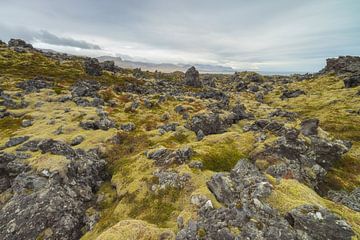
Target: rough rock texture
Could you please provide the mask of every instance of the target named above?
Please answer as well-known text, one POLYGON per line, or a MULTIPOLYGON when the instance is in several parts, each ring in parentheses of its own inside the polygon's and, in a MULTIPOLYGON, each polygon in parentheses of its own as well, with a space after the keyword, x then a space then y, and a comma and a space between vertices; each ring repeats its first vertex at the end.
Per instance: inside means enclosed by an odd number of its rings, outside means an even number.
POLYGON ((205 135, 221 133, 224 132, 227 127, 228 127, 226 123, 221 119, 219 114, 215 113, 210 113, 208 114, 198 114, 194 116, 189 120, 185 126, 187 128, 197 133, 201 130, 205 135))
POLYGON ((345 191, 334 191, 332 190, 327 193, 328 198, 335 202, 341 203, 342 204, 356 211, 360 212, 360 187, 356 187, 352 192, 348 193, 345 191))
POLYGON ((297 97, 301 95, 303 95, 306 93, 302 90, 299 89, 295 90, 285 90, 281 96, 279 97, 283 100, 289 98, 293 98, 297 97))
POLYGON ((47 88, 51 88, 53 85, 53 83, 48 80, 47 80, 40 78, 36 78, 32 79, 20 82, 17 85, 17 87, 22 89, 27 93, 39 91, 40 89, 47 88))
POLYGON ((105 161, 99 158, 97 151, 93 150, 88 152, 78 151, 73 155, 74 151, 69 146, 59 145, 52 141, 47 141, 41 148, 47 151, 68 155, 67 151, 63 151, 64 148, 71 152, 72 159, 67 168, 66 175, 62 175, 57 172, 44 171, 40 173, 28 169, 24 169, 11 181, 11 186, 14 193, 10 200, 1 208, 0 213, 2 217, 0 219, 0 238, 5 240, 22 239, 35 239, 38 237, 46 237, 48 239, 79 239, 82 234, 81 228, 85 226, 85 213, 86 207, 94 197, 94 192, 99 186, 101 182, 105 177, 105 161))
POLYGON ((322 71, 322 72, 326 72, 345 73, 353 73, 360 72, 360 57, 352 56, 341 56, 337 58, 331 58, 326 60, 326 66, 322 71))
POLYGON ((319 121, 318 119, 308 119, 301 122, 301 130, 300 130, 302 134, 306 136, 317 135, 318 131, 319 121))
POLYGON ((192 154, 192 149, 188 147, 185 147, 174 151, 166 148, 162 148, 151 151, 147 153, 147 157, 154 160, 158 166, 168 166, 175 163, 178 164, 182 164, 189 160, 191 158, 192 154))
POLYGON ((305 233, 301 233, 301 234, 312 239, 330 239, 339 240, 352 239, 352 236, 354 236, 352 229, 348 223, 328 210, 324 208, 311 205, 304 205, 296 208, 287 213, 286 218, 294 229, 305 233))
POLYGON ((194 68, 196 67, 192 67, 188 69, 185 74, 185 78, 184 80, 186 85, 194 87, 201 87, 202 85, 202 83, 199 76, 199 72, 194 68))
POLYGON ((219 173, 214 175, 208 183, 208 186, 219 202, 223 203, 226 206, 214 210, 210 201, 200 201, 198 213, 199 217, 198 221, 190 221, 188 225, 180 230, 177 235, 177 240, 204 239, 227 239, 231 240, 240 239, 345 239, 351 239, 354 234, 350 226, 342 219, 338 217, 326 209, 305 206, 294 209, 284 219, 277 211, 267 204, 264 200, 272 192, 272 186, 262 174, 258 171, 254 165, 247 160, 244 159, 239 161, 230 173, 219 173), (235 228, 242 229, 237 234, 231 230, 235 228))
POLYGON ((24 48, 33 49, 33 46, 32 45, 27 43, 23 40, 19 39, 10 39, 8 43, 8 46, 11 47, 20 48, 24 48))
POLYGON ((96 97, 98 96, 97 91, 100 90, 101 86, 99 82, 92 80, 79 80, 73 85, 71 91, 72 97, 96 97))
POLYGON ((360 74, 358 75, 354 75, 347 77, 344 81, 345 88, 350 88, 360 86, 360 74))
POLYGON ((84 62, 85 72, 90 75, 93 76, 101 76, 102 74, 102 68, 99 62, 96 58, 86 58, 84 62))

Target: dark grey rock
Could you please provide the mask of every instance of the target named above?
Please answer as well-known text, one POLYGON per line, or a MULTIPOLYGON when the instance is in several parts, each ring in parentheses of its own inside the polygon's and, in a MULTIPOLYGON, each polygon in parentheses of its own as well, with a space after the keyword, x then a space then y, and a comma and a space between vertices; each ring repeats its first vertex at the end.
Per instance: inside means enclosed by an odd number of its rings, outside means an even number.
POLYGON ((190 147, 186 147, 176 150, 172 150, 165 148, 161 148, 147 153, 147 158, 155 160, 157 166, 168 166, 172 164, 182 164, 188 161, 191 157, 193 152, 191 148, 190 147))
POLYGON ((128 132, 133 131, 137 128, 136 127, 134 123, 130 122, 130 123, 121 124, 120 126, 121 130, 128 132))
POLYGON ((301 122, 301 130, 300 130, 303 135, 308 136, 317 135, 318 131, 319 121, 318 119, 307 119, 301 122))
POLYGON ((16 84, 17 87, 25 91, 26 93, 35 92, 39 91, 40 89, 49 88, 53 87, 53 83, 48 80, 49 79, 44 79, 40 77, 38 77, 36 78, 20 82, 16 84))
POLYGON ((84 62, 85 72, 88 74, 92 76, 101 76, 102 74, 102 68, 99 62, 96 58, 86 58, 84 62))
POLYGON ((335 202, 340 203, 356 211, 360 212, 360 187, 356 187, 352 192, 340 191, 329 191, 327 194, 328 198, 335 202))
POLYGON ((29 49, 33 49, 33 46, 32 45, 27 43, 23 40, 19 39, 10 39, 8 43, 8 47, 25 48, 29 49))
POLYGON ((290 224, 294 229, 299 230, 305 232, 307 236, 311 237, 313 239, 329 239, 340 240, 351 239, 355 235, 350 225, 346 221, 342 219, 338 216, 332 213, 328 210, 324 208, 316 206, 310 205, 302 205, 290 211, 286 216, 286 218, 290 224))
MULTIPOLYGON (((345 88, 350 88, 360 86, 360 74, 359 75, 354 75, 347 77, 344 81, 345 88)), ((359 74, 360 72, 360 71, 359 69, 359 74)))
POLYGON ((102 85, 98 82, 94 80, 79 80, 72 86, 71 91, 72 97, 98 97, 97 91, 100 90, 101 86, 102 85))
POLYGON ((14 137, 10 138, 8 142, 5 143, 5 147, 12 147, 20 144, 25 142, 26 141, 31 137, 28 136, 24 136, 20 137, 14 137))
POLYGON ((302 90, 298 89, 294 90, 285 90, 280 97, 283 100, 289 98, 293 98, 297 97, 301 95, 303 95, 306 93, 302 90))
POLYGON ((199 72, 196 70, 194 66, 193 66, 187 70, 185 74, 185 78, 184 80, 186 85, 194 87, 202 87, 202 83, 199 76, 199 72))
POLYGON ((70 146, 75 146, 81 144, 85 139, 83 136, 79 135, 77 136, 73 139, 72 139, 70 144, 72 145, 70 146))

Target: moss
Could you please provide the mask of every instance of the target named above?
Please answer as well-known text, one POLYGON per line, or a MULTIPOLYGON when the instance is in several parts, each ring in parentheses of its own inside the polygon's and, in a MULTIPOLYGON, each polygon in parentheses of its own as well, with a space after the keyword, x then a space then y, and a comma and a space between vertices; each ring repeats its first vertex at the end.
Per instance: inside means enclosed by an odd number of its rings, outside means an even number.
POLYGON ((204 228, 199 228, 197 232, 197 236, 200 238, 204 238, 206 236, 206 232, 204 228))
POLYGON ((169 188, 167 189, 163 189, 156 193, 150 192, 146 195, 144 199, 138 200, 134 199, 134 196, 126 195, 123 201, 131 202, 134 204, 129 213, 129 217, 145 220, 150 223, 155 224, 161 227, 166 226, 166 222, 170 219, 172 212, 176 209, 174 203, 179 198, 180 194, 180 189, 169 188))
POLYGON ((0 139, 9 137, 17 130, 21 127, 21 122, 22 120, 18 118, 6 117, 1 119, 0 120, 0 139))
POLYGON ((360 213, 352 210, 344 206, 330 201, 326 199, 320 197, 316 192, 304 185, 293 179, 286 180, 281 180, 280 184, 273 186, 275 187, 271 195, 267 200, 272 206, 278 209, 280 213, 285 214, 292 209, 305 204, 311 204, 327 208, 333 212, 337 214, 346 220, 352 227, 355 233, 360 237, 360 213))
POLYGON ((217 172, 226 171, 230 171, 241 158, 245 157, 245 155, 238 150, 235 145, 231 144, 221 144, 217 146, 211 149, 212 150, 201 157, 205 170, 206 169, 217 172))
MULTIPOLYGON (((95 239, 100 240, 116 240, 120 239, 135 240, 135 239, 140 240, 156 240, 160 239, 167 240, 175 239, 175 234, 171 231, 167 229, 157 227, 153 225, 147 223, 143 221, 135 220, 124 220, 126 221, 121 221, 112 227, 107 230, 95 239)), ((85 237, 84 239, 91 239, 85 237)))

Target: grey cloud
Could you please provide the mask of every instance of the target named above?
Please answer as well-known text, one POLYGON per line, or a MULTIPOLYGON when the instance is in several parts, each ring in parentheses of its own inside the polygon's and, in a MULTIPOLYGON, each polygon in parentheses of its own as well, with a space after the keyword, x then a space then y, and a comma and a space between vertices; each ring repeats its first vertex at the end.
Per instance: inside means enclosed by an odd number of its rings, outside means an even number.
POLYGON ((34 39, 38 40, 38 41, 53 45, 64 46, 81 48, 82 49, 86 49, 101 50, 101 47, 98 45, 86 42, 87 41, 77 40, 70 38, 59 37, 47 31, 43 30, 38 33, 34 33, 34 39))
MULTIPOLYGON (((299 1, 277 0, 270 1, 266 0, 228 0, 224 1, 212 0, 184 0, 180 1, 158 0, 124 0, 120 1, 112 0, 103 1, 91 0, 71 0, 55 1, 35 0, 31 1, 21 0, 3 0, 0 12, 0 22, 9 24, 8 31, 0 31, 0 38, 18 26, 24 26, 32 31, 15 30, 10 37, 22 34, 33 41, 36 39, 53 45, 78 47, 87 51, 99 49, 99 45, 110 52, 130 55, 135 58, 155 58, 159 61, 181 61, 185 63, 192 63, 196 61, 226 63, 253 63, 268 69, 275 68, 279 70, 305 70, 314 71, 313 62, 330 57, 347 54, 360 55, 360 48, 358 42, 360 35, 360 0, 307 0, 299 1), (96 40, 97 45, 77 40, 77 38, 86 39, 90 37, 96 40), (286 65, 277 65, 280 63, 292 63, 291 68, 286 65), (58 33, 62 36, 70 36, 73 38, 59 38, 58 33), (46 29, 41 32, 33 29, 46 29)), ((318 71, 322 66, 316 66, 318 71)))

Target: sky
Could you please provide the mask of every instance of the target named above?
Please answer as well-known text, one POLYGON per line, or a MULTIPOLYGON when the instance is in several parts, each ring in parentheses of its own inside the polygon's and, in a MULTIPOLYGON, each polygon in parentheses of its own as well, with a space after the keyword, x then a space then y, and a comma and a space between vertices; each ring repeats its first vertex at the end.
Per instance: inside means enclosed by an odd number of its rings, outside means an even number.
POLYGON ((104 55, 117 56, 132 60, 160 63, 212 64, 232 67, 236 69, 281 72, 318 72, 325 64, 326 58, 342 55, 360 55, 360 0, 212 0, 63 0, 59 1, 39 0, 0 0, 0 40, 7 41, 11 38, 22 38, 37 47, 75 54, 95 57, 104 55))

